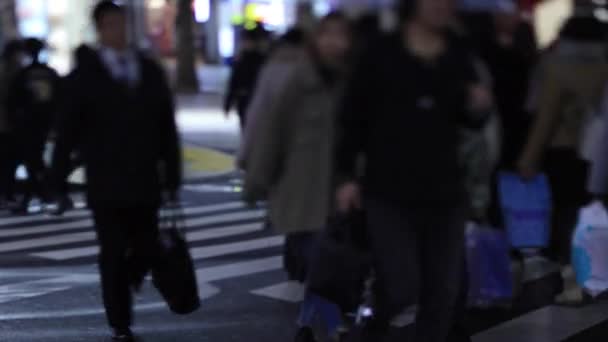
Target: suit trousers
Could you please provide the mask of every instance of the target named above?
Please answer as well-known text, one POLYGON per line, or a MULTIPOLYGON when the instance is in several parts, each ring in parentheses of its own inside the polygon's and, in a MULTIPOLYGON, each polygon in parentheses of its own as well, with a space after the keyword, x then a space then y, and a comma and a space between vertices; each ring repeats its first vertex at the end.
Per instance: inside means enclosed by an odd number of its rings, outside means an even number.
POLYGON ((374 265, 376 273, 376 290, 377 302, 374 341, 382 341, 391 320, 409 306, 418 303, 418 310, 416 322, 416 342, 444 342, 451 338, 455 328, 461 324, 456 316, 463 313, 463 290, 465 270, 464 237, 467 211, 464 206, 452 207, 446 204, 436 205, 427 203, 418 205, 398 204, 368 197, 365 204, 368 216, 368 224, 374 265))
POLYGON ((13 165, 16 157, 15 154, 16 144, 11 133, 0 132, 0 200, 4 199, 8 200, 13 198, 14 194, 15 174, 13 165))
POLYGON ((120 208, 98 207, 93 208, 95 224, 100 247, 99 262, 103 299, 107 317, 110 327, 117 329, 126 329, 132 325, 132 287, 137 288, 142 282, 146 274, 157 258, 159 233, 158 226, 158 206, 120 208))

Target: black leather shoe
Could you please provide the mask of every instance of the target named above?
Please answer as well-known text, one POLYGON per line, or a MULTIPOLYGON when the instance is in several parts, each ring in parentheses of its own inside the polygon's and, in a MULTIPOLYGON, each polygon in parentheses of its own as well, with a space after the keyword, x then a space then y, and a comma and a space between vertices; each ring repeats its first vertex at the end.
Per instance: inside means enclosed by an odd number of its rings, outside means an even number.
POLYGON ((315 338, 313 330, 309 327, 301 327, 297 334, 294 341, 297 342, 317 342, 316 338, 315 338))

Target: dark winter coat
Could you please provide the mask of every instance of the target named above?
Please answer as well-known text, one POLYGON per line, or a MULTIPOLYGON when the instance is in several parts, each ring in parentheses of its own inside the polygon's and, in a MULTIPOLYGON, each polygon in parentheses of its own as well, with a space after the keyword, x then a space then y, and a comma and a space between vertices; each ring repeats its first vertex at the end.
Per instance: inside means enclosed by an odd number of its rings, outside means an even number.
POLYGON ((128 207, 146 205, 156 205, 160 203, 162 190, 175 191, 181 183, 181 157, 174 113, 173 97, 163 71, 157 63, 141 55, 137 56, 140 72, 139 82, 131 87, 115 80, 95 50, 84 48, 79 55, 78 66, 67 81, 66 90, 71 98, 62 109, 58 127, 56 147, 53 158, 53 172, 59 185, 69 166, 69 155, 75 146, 80 146, 86 173, 89 206, 128 207))

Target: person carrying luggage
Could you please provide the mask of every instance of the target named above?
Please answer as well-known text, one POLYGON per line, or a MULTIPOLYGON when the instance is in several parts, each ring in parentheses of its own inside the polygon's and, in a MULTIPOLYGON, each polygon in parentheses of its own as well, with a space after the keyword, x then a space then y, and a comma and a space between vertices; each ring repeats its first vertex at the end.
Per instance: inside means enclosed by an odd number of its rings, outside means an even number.
POLYGON ((98 47, 84 49, 73 77, 69 82, 67 91, 72 98, 60 112, 55 151, 53 157, 52 172, 55 185, 61 188, 69 167, 71 151, 79 145, 86 171, 88 205, 92 211, 100 248, 99 261, 104 305, 108 322, 113 331, 113 341, 135 341, 131 330, 133 301, 131 290, 139 287, 159 254, 159 208, 164 198, 176 199, 181 182, 181 152, 175 117, 174 99, 162 68, 153 60, 128 46, 127 9, 111 1, 101 1, 92 12, 99 39, 98 47))
MULTIPOLYGON (((332 200, 333 140, 336 136, 335 117, 335 106, 338 99, 347 65, 347 54, 350 47, 349 21, 341 14, 333 13, 322 19, 311 38, 308 50, 298 61, 285 66, 279 82, 274 84, 279 91, 273 96, 267 96, 268 104, 256 106, 261 112, 250 114, 256 117, 255 127, 248 138, 256 143, 248 146, 243 157, 246 167, 244 196, 246 201, 251 203, 261 200, 268 200, 270 220, 274 228, 287 235, 285 250, 285 264, 288 275, 293 280, 305 283, 316 238, 324 229, 331 213, 332 200)), ((317 316, 321 316, 330 336, 337 339, 342 319, 338 306, 309 291, 300 309, 299 322, 300 329, 295 337, 297 342, 316 342, 311 325, 317 316)))
POLYGON ((335 198, 340 210, 344 212, 360 207, 366 211, 376 282, 376 316, 365 335, 365 341, 381 341, 387 336, 392 319, 417 301, 416 342, 445 342, 456 325, 456 313, 462 299, 465 224, 469 213, 469 203, 459 157, 459 133, 462 126, 481 128, 492 105, 490 91, 481 85, 470 52, 448 30, 454 18, 454 3, 450 0, 404 0, 401 5, 401 24, 396 33, 379 41, 369 50, 355 70, 340 111, 340 127, 343 132, 337 148, 337 165, 340 184, 335 198), (362 155, 366 161, 363 179, 356 179, 357 161, 362 155))

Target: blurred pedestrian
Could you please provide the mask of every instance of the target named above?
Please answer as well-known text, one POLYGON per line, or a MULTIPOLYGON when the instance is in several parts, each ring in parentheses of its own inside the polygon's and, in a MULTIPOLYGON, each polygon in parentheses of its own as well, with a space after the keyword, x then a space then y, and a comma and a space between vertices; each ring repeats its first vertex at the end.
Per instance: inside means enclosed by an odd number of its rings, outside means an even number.
POLYGON ((179 143, 174 114, 173 96, 162 68, 155 62, 128 46, 126 9, 111 1, 101 1, 93 11, 93 18, 99 39, 97 48, 82 48, 77 68, 69 82, 67 90, 72 99, 61 112, 53 163, 53 173, 56 184, 62 184, 68 168, 71 151, 80 142, 86 172, 88 205, 92 210, 100 248, 99 260, 104 304, 114 341, 133 341, 132 325, 132 287, 138 289, 148 270, 153 264, 158 252, 158 211, 165 192, 169 198, 176 198, 181 179, 181 163, 179 143))
POLYGON ((233 67, 224 104, 224 111, 227 118, 235 103, 242 130, 246 125, 247 119, 246 115, 248 107, 254 92, 260 70, 265 62, 266 57, 263 48, 262 39, 259 35, 259 31, 250 31, 246 30, 242 32, 241 43, 241 51, 236 57, 233 67))
MULTIPOLYGON (((77 168, 82 166, 83 161, 82 158, 81 145, 83 141, 83 137, 81 136, 74 139, 74 143, 72 147, 72 152, 69 159, 69 164, 64 175, 60 178, 57 174, 57 181, 62 180, 55 185, 54 194, 54 203, 49 206, 49 213, 54 216, 61 216, 67 211, 73 209, 75 205, 69 193, 70 192, 69 177, 77 168)), ((62 79, 61 83, 60 100, 59 108, 68 107, 72 99, 69 93, 69 87, 77 78, 79 73, 80 63, 86 62, 87 58, 90 53, 90 48, 86 46, 80 46, 74 52, 73 57, 76 64, 74 69, 66 76, 62 79)), ((54 121, 51 134, 56 138, 59 129, 60 121, 57 116, 54 121)))
POLYGON ((15 174, 14 169, 16 146, 14 130, 14 115, 10 111, 8 102, 9 98, 10 85, 16 75, 22 67, 23 55, 22 42, 18 40, 14 40, 7 43, 2 53, 2 57, 0 60, 0 207, 13 207, 14 197, 15 174))
MULTIPOLYGON (((245 197, 248 202, 268 199, 269 203, 270 218, 273 226, 280 232, 287 234, 285 254, 285 264, 289 277, 293 280, 305 282, 310 259, 318 233, 324 229, 330 214, 331 205, 333 140, 335 136, 335 107, 347 66, 347 57, 350 46, 349 22, 341 13, 332 13, 322 19, 312 37, 310 47, 298 61, 284 66, 282 73, 276 75, 281 81, 272 86, 279 92, 273 96, 268 96, 266 104, 257 106, 255 129, 251 131, 250 141, 255 141, 249 148, 246 156, 245 197)), ((298 323, 300 327, 295 340, 299 342, 316 342, 312 328, 316 317, 320 316, 331 338, 338 340, 342 321, 341 312, 337 306, 320 297, 308 292, 301 307, 298 323)))
POLYGON ((493 16, 493 34, 490 39, 482 42, 478 52, 488 66, 493 79, 493 89, 502 128, 501 157, 500 168, 514 170, 526 140, 531 116, 525 109, 531 72, 537 61, 537 47, 532 27, 521 19, 517 5, 514 0, 502 0, 494 11, 493 16))
POLYGON ((464 279, 464 232, 469 205, 459 158, 459 133, 462 127, 481 128, 492 106, 491 91, 481 85, 470 51, 449 30, 454 15, 453 0, 403 0, 402 5, 402 24, 397 33, 382 40, 365 56, 357 68, 347 90, 340 120, 344 132, 337 149, 337 164, 341 185, 337 192, 337 203, 342 212, 362 207, 367 213, 371 247, 376 277, 376 316, 365 335, 365 341, 381 341, 387 336, 392 318, 417 301, 416 341, 445 342, 456 326, 456 316, 462 306, 464 279), (365 160, 364 177, 356 178, 357 160, 362 155, 365 160))
POLYGON ((539 78, 536 117, 526 144, 518 163, 519 173, 526 178, 531 178, 544 170, 548 177, 552 188, 553 208, 553 228, 551 241, 548 252, 550 257, 564 264, 570 264, 570 255, 571 235, 574 228, 579 210, 589 199, 586 189, 588 176, 588 163, 580 153, 585 133, 585 127, 592 112, 597 112, 600 105, 604 88, 608 80, 608 62, 602 24, 593 18, 580 17, 571 19, 567 22, 555 47, 542 61, 539 78))
POLYGON ((45 148, 57 109, 59 84, 60 79, 56 71, 41 60, 40 56, 45 46, 44 42, 31 37, 23 42, 23 50, 29 62, 15 77, 11 85, 8 102, 9 110, 14 116, 14 131, 17 150, 15 168, 20 164, 24 165, 27 172, 27 179, 21 200, 15 211, 21 214, 26 214, 31 200, 35 195, 44 203, 48 198, 45 187, 46 165, 44 159, 45 148))
POLYGON ((257 116, 266 111, 266 105, 278 99, 274 99, 282 93, 280 87, 284 86, 284 80, 294 63, 298 63, 306 54, 305 44, 306 40, 305 35, 301 30, 295 28, 288 31, 284 36, 280 38, 277 44, 273 49, 268 61, 264 66, 260 73, 256 88, 246 114, 248 118, 244 132, 237 163, 240 169, 246 169, 246 157, 249 153, 249 149, 257 143, 252 140, 256 129, 257 116))

